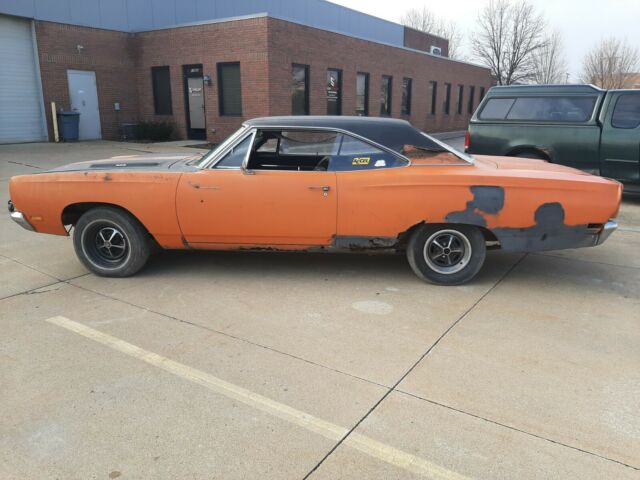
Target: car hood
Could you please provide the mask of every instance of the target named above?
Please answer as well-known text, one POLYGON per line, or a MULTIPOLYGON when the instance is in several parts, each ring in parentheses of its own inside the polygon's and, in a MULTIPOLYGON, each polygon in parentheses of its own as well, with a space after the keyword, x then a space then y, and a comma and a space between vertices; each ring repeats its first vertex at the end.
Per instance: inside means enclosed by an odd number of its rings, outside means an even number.
POLYGON ((118 156, 107 159, 79 162, 66 165, 51 170, 48 172, 66 172, 89 171, 119 171, 123 170, 128 171, 132 170, 151 171, 191 171, 197 168, 191 164, 201 158, 201 154, 189 155, 179 153, 175 154, 154 154, 132 155, 118 156))

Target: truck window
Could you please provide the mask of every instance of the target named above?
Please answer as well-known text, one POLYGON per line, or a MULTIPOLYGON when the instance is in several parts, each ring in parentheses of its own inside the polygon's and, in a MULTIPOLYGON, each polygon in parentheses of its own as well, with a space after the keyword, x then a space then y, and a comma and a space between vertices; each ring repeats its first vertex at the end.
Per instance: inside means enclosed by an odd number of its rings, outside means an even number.
POLYGON ((621 94, 616 103, 612 118, 612 125, 614 128, 625 129, 634 129, 640 126, 640 95, 634 94, 621 94))
POLYGON ((507 116, 508 120, 525 120, 559 122, 583 122, 589 120, 592 114, 596 101, 596 97, 524 97, 516 99, 514 104, 507 116))
POLYGON ((492 98, 487 101, 480 115, 480 119, 487 120, 504 120, 516 99, 510 98, 492 98))
POLYGON ((565 122, 569 123, 584 122, 591 118, 597 98, 589 96, 550 96, 548 97, 522 97, 513 99, 501 98, 492 98, 485 105, 480 115, 480 119, 487 120, 506 120, 554 122, 565 122))

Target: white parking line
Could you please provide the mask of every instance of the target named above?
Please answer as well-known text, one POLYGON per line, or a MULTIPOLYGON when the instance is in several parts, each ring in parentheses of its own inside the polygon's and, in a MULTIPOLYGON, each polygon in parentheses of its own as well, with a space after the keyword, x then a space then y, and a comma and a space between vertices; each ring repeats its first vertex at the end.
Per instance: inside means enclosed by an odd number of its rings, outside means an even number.
MULTIPOLYGON (((215 392, 292 423, 323 436, 333 441, 339 441, 348 433, 349 429, 332 423, 227 382, 209 374, 144 349, 61 316, 57 316, 45 320, 50 323, 61 327, 95 341, 113 349, 195 383, 215 392)), ((443 480, 466 480, 466 477, 424 459, 377 441, 354 431, 343 443, 368 455, 400 468, 429 478, 443 480)))

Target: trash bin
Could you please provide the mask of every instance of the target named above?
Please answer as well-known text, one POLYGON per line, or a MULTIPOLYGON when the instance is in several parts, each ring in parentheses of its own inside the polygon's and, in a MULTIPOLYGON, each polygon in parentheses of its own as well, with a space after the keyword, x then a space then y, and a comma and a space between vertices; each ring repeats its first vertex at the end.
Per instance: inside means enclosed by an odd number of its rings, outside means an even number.
POLYGON ((65 142, 73 142, 78 141, 79 135, 79 119, 80 113, 75 111, 62 111, 57 113, 58 126, 60 135, 65 142))

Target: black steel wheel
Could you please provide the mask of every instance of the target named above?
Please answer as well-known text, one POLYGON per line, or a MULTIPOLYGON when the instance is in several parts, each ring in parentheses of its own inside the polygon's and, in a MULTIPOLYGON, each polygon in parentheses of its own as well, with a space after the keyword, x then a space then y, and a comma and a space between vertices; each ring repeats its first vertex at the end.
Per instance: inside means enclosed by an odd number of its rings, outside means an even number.
POLYGON ((456 285, 468 282, 475 277, 483 265, 486 254, 486 244, 482 232, 476 227, 465 225, 424 225, 414 232, 409 241, 406 252, 409 263, 416 275, 428 282, 443 285, 456 285))
POLYGON ((148 259, 151 247, 148 233, 136 219, 125 211, 112 207, 100 207, 89 210, 82 215, 75 226, 74 235, 74 246, 77 256, 88 269, 97 274, 103 276, 123 277, 132 275, 141 269, 148 259))

